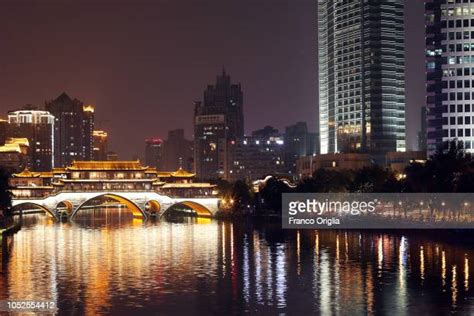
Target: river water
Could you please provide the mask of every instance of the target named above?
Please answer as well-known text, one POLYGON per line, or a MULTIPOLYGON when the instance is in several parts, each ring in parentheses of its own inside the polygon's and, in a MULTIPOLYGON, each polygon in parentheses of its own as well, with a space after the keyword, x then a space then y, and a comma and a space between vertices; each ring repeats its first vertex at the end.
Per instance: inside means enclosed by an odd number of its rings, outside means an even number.
POLYGON ((52 300, 58 305, 60 313, 90 314, 111 313, 115 315, 146 314, 266 314, 283 313, 299 315, 313 314, 393 314, 400 315, 449 313, 453 312, 474 313, 474 249, 466 243, 439 242, 421 233, 392 233, 345 231, 281 231, 278 223, 231 223, 205 219, 179 218, 143 223, 120 211, 86 214, 72 223, 54 223, 44 215, 28 215, 24 217, 24 227, 16 235, 9 255, 3 254, 2 267, 0 274, 0 300, 13 299, 52 300))

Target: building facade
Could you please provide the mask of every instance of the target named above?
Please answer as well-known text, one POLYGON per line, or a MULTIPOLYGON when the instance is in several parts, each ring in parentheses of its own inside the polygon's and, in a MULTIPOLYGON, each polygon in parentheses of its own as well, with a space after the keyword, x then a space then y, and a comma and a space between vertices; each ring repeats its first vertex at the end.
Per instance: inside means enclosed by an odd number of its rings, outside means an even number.
POLYGON ((463 142, 466 151, 473 152, 474 129, 474 82, 472 78, 474 71, 472 65, 474 61, 474 4, 467 1, 441 0, 425 1, 426 31, 426 72, 427 140, 427 149, 428 155, 432 155, 444 142, 455 139, 463 142))
POLYGON ((420 130, 418 134, 418 150, 426 152, 427 150, 427 106, 422 106, 420 112, 420 130))
POLYGON ((154 138, 149 138, 145 140, 145 164, 150 167, 155 167, 153 168, 161 169, 161 163, 163 151, 163 143, 162 139, 157 137, 152 137, 154 138))
POLYGON ((299 158, 305 156, 311 156, 316 154, 319 152, 317 144, 317 134, 308 132, 307 124, 304 122, 297 122, 296 124, 292 125, 286 127, 284 136, 285 152, 285 160, 289 168, 289 170, 292 174, 296 173, 296 163, 299 158))
POLYGON ((0 166, 8 172, 18 172, 22 170, 31 166, 31 161, 29 153, 29 142, 27 138, 8 138, 3 146, 0 146, 0 166))
POLYGON ((328 153, 330 154, 325 154, 313 156, 309 156, 301 157, 297 162, 297 170, 299 178, 302 179, 311 177, 316 170, 323 169, 328 169, 337 171, 356 170, 371 166, 373 162, 369 154, 365 153, 328 153))
POLYGON ((93 133, 94 145, 93 152, 94 152, 93 156, 93 160, 98 161, 106 161, 107 159, 107 152, 108 134, 107 132, 100 130, 95 130, 93 133))
POLYGON ((180 168, 187 170, 193 170, 193 142, 185 138, 184 131, 183 129, 176 129, 168 132, 168 138, 164 141, 163 148, 162 162, 161 166, 161 170, 176 170, 180 168))
POLYGON ((388 151, 405 151, 405 97, 404 74, 404 0, 370 1, 352 1, 318 0, 319 64, 319 106, 320 150, 322 154, 341 152, 369 152, 375 154, 382 154, 388 151))
POLYGON ((282 136, 273 136, 265 137, 261 136, 244 137, 244 139, 239 141, 231 141, 227 146, 225 156, 221 159, 226 161, 224 169, 223 178, 228 181, 245 180, 251 181, 264 178, 269 175, 281 175, 286 176, 291 173, 288 166, 285 161, 285 150, 284 141, 282 136))
POLYGON ((240 84, 232 84, 229 76, 224 71, 217 78, 215 85, 209 85, 204 92, 204 97, 203 102, 196 102, 194 110, 194 164, 195 172, 200 179, 214 179, 224 177, 225 160, 219 158, 224 156, 227 151, 226 146, 232 141, 242 140, 244 135, 243 98, 243 94, 240 84))
POLYGON ((45 104, 45 109, 55 116, 54 133, 54 167, 63 167, 69 165, 76 160, 92 160, 94 143, 93 137, 94 123, 94 108, 91 106, 86 106, 80 101, 76 99, 72 99, 65 92, 55 99, 45 104))
POLYGON ((25 109, 8 112, 8 119, 7 136, 13 138, 24 138, 28 139, 29 145, 28 154, 29 156, 30 168, 35 171, 42 171, 51 170, 54 165, 54 122, 55 124, 54 116, 48 112, 34 109, 25 109))

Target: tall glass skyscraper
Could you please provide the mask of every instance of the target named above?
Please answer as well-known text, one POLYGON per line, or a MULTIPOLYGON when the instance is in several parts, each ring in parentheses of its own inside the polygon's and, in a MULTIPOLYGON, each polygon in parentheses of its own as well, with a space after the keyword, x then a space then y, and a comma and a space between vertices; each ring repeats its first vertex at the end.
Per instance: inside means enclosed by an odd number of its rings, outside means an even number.
POLYGON ((404 0, 318 0, 319 62, 319 107, 320 149, 321 153, 348 152, 368 152, 376 154, 383 154, 389 151, 406 151, 405 136, 404 36, 404 0))
POLYGON ((425 1, 426 31, 426 70, 427 76, 426 80, 427 126, 427 149, 429 155, 433 154, 444 142, 455 139, 463 142, 467 152, 474 152, 474 82, 473 78, 474 72, 474 1, 460 0, 431 0, 425 1))

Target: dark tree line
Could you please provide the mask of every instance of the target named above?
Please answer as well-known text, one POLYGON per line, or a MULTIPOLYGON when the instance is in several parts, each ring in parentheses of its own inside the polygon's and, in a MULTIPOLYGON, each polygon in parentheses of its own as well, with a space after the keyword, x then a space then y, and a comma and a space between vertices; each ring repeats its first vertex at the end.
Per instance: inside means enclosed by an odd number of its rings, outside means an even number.
POLYGON ((5 220, 5 219, 11 216, 11 207, 12 205, 11 194, 9 190, 9 178, 10 176, 8 172, 4 169, 0 169, 0 227, 5 220))

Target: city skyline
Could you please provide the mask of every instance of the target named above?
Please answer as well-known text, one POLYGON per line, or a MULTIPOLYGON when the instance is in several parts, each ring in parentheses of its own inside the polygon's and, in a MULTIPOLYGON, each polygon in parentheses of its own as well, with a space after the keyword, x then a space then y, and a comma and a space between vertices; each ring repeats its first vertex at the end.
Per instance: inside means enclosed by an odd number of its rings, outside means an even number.
POLYGON ((0 1, 0 28, 2 32, 0 56, 0 312, 90 315, 235 315, 339 315, 473 314, 474 308, 474 190, 474 0, 6 0, 0 1))
MULTIPOLYGON (((72 4, 84 20, 79 29, 71 9, 57 3, 39 7, 6 4, 11 15, 2 18, 0 24, 9 31, 4 59, 0 65, 4 74, 0 79, 6 93, 0 96, 0 109, 2 113, 29 103, 40 106, 64 91, 88 104, 96 105, 96 128, 107 130, 110 136, 109 147, 127 159, 142 151, 142 139, 156 135, 163 138, 170 129, 184 128, 188 138, 192 137, 192 114, 193 102, 202 98, 202 87, 212 81, 224 66, 237 83, 241 83, 246 95, 245 118, 245 134, 269 124, 281 130, 291 123, 305 120, 312 131, 316 130, 317 113, 316 22, 316 1, 294 1, 289 11, 289 2, 282 1, 272 5, 272 11, 262 2, 229 3, 225 4, 209 1, 198 1, 203 6, 196 6, 191 19, 186 19, 186 13, 174 20, 164 16, 177 14, 179 5, 166 2, 158 4, 143 3, 132 8, 124 4, 116 6, 109 13, 104 2, 97 4, 72 4), (14 29, 8 26, 16 21, 11 18, 17 10, 30 17, 25 25, 14 29), (136 37, 131 48, 125 48, 119 43, 124 34, 136 37), (210 16, 212 20, 205 26, 194 28, 199 15, 210 16), (59 30, 53 27, 67 18, 73 18, 71 25, 59 30), (184 59, 181 50, 194 47, 193 58, 184 59), (131 8, 133 18, 119 25, 119 17, 128 13, 131 8), (46 14, 54 22, 42 23, 46 14), (156 44, 151 44, 150 38, 156 38, 156 44), (132 130, 122 126, 134 126, 132 130), (278 23, 284 20, 284 27, 278 23)), ((423 43, 417 43, 424 38, 423 1, 407 4, 407 79, 407 141, 409 149, 416 148, 420 106, 424 104, 424 58, 423 43)))

